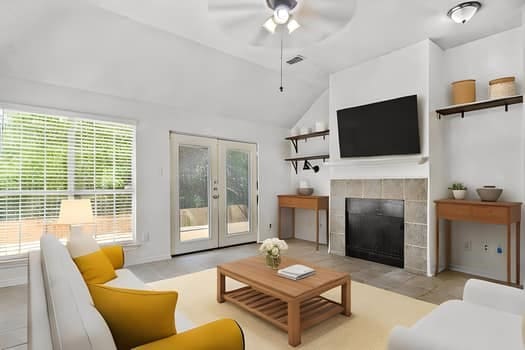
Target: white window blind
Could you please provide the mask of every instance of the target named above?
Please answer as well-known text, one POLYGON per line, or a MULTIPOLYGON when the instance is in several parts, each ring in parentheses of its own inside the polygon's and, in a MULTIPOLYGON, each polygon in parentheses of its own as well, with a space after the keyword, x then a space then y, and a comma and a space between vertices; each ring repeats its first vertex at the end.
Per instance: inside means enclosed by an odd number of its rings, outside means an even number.
POLYGON ((0 256, 20 254, 39 247, 39 239, 42 234, 52 234, 64 240, 69 234, 69 226, 56 224, 62 199, 73 198, 90 199, 96 223, 84 226, 84 231, 94 234, 99 242, 119 242, 134 239, 134 203, 135 199, 134 172, 135 129, 132 125, 4 110, 0 117, 0 256))

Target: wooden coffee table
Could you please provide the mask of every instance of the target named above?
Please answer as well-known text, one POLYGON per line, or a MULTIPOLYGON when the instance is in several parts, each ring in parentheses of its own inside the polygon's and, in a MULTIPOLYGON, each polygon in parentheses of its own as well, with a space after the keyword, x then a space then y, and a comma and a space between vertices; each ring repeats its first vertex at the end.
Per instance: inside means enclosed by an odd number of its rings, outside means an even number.
POLYGON ((217 269, 217 302, 229 301, 262 318, 288 333, 289 345, 296 346, 301 343, 301 332, 337 314, 351 316, 351 281, 349 273, 343 273, 321 268, 293 259, 284 257, 280 269, 295 264, 301 264, 312 267, 317 271, 314 275, 298 281, 294 281, 278 276, 276 272, 265 265, 265 257, 258 256, 220 265, 217 269), (341 304, 320 296, 323 292, 341 286, 341 304), (229 291, 225 291, 225 276, 238 281, 248 286, 229 291))

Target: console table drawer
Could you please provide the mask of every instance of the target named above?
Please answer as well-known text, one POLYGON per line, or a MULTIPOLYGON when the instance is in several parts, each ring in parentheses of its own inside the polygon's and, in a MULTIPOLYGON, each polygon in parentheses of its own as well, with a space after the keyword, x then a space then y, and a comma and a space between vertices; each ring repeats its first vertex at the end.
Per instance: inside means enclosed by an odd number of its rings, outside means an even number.
POLYGON ((472 207, 472 218, 477 221, 481 222, 494 223, 499 223, 504 224, 508 222, 508 211, 506 208, 498 207, 492 207, 488 206, 486 207, 472 207))
POLYGON ((472 213, 472 207, 468 205, 454 204, 439 204, 438 209, 438 215, 443 218, 455 220, 470 220, 472 213))
POLYGON ((317 199, 315 198, 309 198, 289 197, 279 197, 279 206, 282 207, 294 208, 311 209, 315 209, 317 204, 317 199))

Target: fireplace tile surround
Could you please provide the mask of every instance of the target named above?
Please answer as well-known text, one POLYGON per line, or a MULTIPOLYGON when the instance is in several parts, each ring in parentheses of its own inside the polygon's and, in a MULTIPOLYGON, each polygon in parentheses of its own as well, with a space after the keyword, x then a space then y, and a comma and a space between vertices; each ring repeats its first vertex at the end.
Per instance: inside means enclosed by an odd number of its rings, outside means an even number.
POLYGON ((415 273, 425 275, 427 274, 427 255, 428 245, 427 240, 428 224, 427 220, 428 196, 428 178, 405 178, 401 179, 365 179, 331 180, 330 187, 330 253, 345 256, 345 198, 393 199, 405 200, 405 270, 415 273))

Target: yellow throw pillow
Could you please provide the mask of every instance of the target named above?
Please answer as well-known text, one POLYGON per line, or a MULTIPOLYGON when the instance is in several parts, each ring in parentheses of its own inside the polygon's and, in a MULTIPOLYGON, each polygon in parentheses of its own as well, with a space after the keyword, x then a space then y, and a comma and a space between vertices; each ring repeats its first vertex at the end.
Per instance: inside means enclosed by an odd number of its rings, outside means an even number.
POLYGON ((73 231, 67 244, 67 247, 73 260, 77 266, 87 284, 101 283, 105 283, 117 277, 116 276, 111 260, 103 252, 96 241, 91 235, 73 231))
POLYGON ((105 246, 101 247, 101 249, 106 256, 107 256, 111 263, 115 270, 116 269, 120 269, 123 267, 124 263, 124 251, 122 247, 117 245, 113 246, 105 246))
POLYGON ((119 350, 128 350, 141 345, 171 336, 176 333, 174 314, 178 296, 177 292, 171 291, 150 291, 115 288, 97 284, 92 284, 89 288, 96 307, 103 317, 108 325, 119 350))
POLYGON ((108 257, 100 250, 83 256, 77 257, 73 259, 87 284, 103 284, 117 277, 112 264, 108 257))

